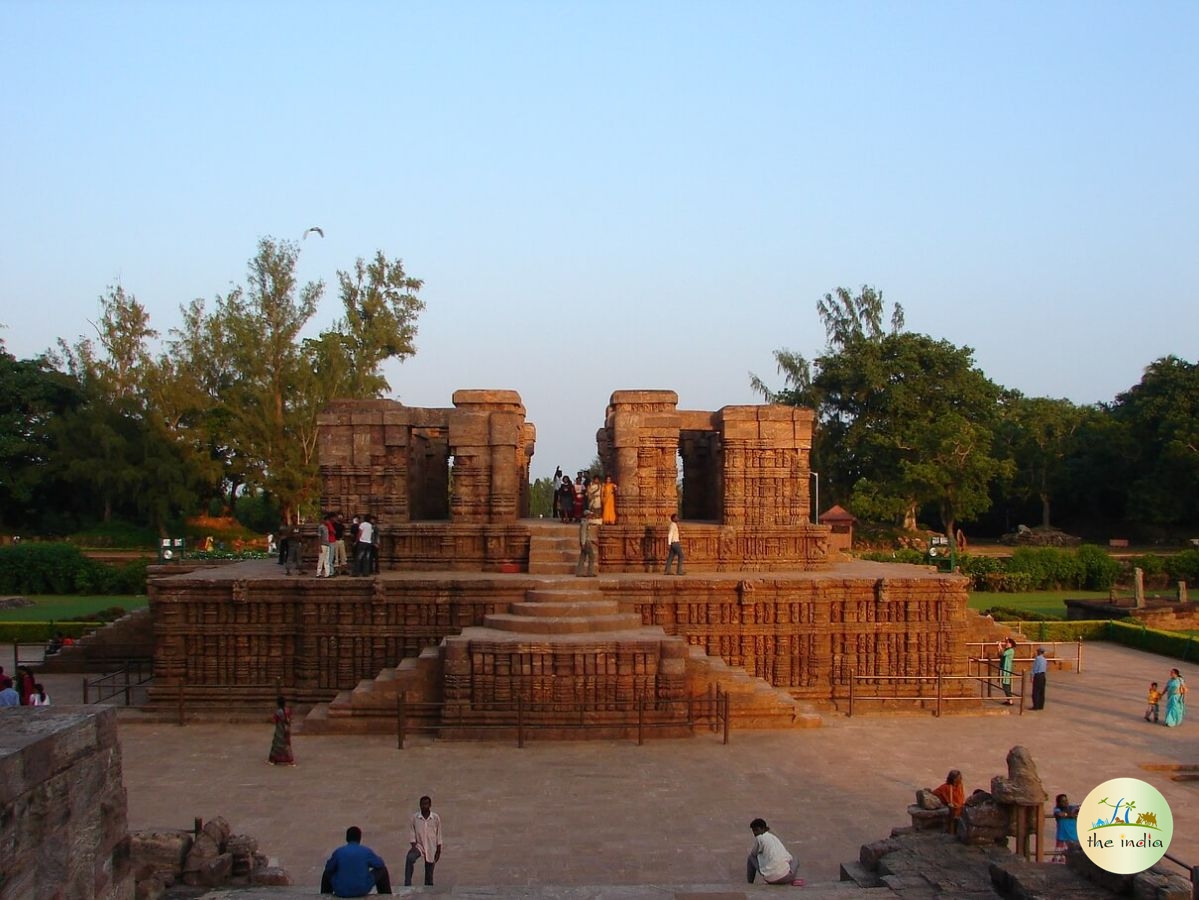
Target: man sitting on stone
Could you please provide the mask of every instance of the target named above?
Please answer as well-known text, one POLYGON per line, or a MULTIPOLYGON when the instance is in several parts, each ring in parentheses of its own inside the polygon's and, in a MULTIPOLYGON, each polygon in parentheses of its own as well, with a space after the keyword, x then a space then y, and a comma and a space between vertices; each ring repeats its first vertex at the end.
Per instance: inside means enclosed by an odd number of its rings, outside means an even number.
POLYGON ((804 880, 796 877, 797 863, 778 838, 770 832, 767 824, 762 818, 755 818, 749 825, 755 837, 755 844, 747 860, 747 882, 752 884, 759 873, 767 884, 803 886, 804 880))
POLYGON ((334 851, 327 862, 322 877, 321 894, 332 894, 337 897, 361 897, 370 893, 373 887, 380 894, 391 894, 391 885, 388 871, 384 862, 373 850, 361 844, 362 832, 357 826, 350 826, 346 832, 346 844, 334 851))

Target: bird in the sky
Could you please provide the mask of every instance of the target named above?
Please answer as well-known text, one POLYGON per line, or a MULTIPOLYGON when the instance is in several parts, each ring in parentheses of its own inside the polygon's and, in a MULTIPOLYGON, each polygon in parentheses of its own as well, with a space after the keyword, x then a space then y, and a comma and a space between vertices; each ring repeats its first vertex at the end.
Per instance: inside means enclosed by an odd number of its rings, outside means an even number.
POLYGON ((324 238, 324 233, 322 228, 314 226, 307 229, 304 233, 303 238, 306 239, 309 233, 316 232, 320 237, 324 238))

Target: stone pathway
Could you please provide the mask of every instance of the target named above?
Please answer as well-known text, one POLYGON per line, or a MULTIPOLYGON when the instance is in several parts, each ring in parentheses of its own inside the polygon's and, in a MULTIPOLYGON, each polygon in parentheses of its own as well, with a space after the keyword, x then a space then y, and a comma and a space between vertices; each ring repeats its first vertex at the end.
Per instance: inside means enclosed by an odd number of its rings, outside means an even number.
MULTIPOLYGON (((1174 851, 1189 863, 1199 863, 1199 783, 1178 783, 1142 764, 1199 763, 1195 739, 1199 716, 1175 730, 1148 724, 1141 718, 1148 681, 1164 681, 1170 660, 1108 644, 1087 645, 1082 674, 1051 672, 1046 710, 1022 715, 846 717, 828 714, 824 728, 782 732, 734 732, 728 747, 708 732, 689 739, 646 742, 529 742, 523 750, 509 744, 440 742, 418 737, 398 751, 393 737, 296 737, 297 768, 276 768, 264 764, 272 733, 264 712, 262 725, 164 725, 122 720, 120 727, 131 829, 189 827, 195 817, 225 816, 236 832, 250 834, 289 871, 298 886, 314 893, 323 861, 353 823, 402 881, 406 821, 424 792, 431 795, 445 825, 446 845, 434 892, 457 897, 718 897, 737 898, 772 889, 743 883, 750 819, 762 815, 801 862, 801 874, 811 882, 834 882, 841 862, 857 859, 859 845, 884 837, 904 820, 915 789, 939 784, 949 768, 962 768, 968 789, 987 788, 992 775, 1005 772, 1005 754, 1016 743, 1030 749, 1049 792, 1067 791, 1077 803, 1100 781, 1119 776, 1138 777, 1156 786, 1170 802, 1175 819, 1174 851)), ((805 889, 804 896, 836 896, 841 889, 828 885, 805 889)), ((50 689, 57 703, 71 694, 66 682, 50 689)))

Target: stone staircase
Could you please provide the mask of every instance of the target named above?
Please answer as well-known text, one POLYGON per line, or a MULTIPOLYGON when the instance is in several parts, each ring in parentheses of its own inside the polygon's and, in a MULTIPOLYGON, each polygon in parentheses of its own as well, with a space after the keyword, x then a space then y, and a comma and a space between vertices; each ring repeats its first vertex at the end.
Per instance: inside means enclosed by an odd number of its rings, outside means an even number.
POLYGON ((488 614, 482 627, 470 627, 369 680, 312 709, 301 725, 304 733, 383 733, 395 731, 399 697, 405 695, 405 713, 410 723, 448 738, 478 739, 489 734, 479 726, 493 727, 492 735, 509 739, 519 700, 522 718, 543 737, 625 737, 640 718, 656 735, 689 733, 688 718, 701 715, 710 721, 717 696, 727 695, 731 722, 734 729, 817 727, 822 720, 814 708, 738 667, 734 667, 656 626, 643 626, 639 614, 623 611, 601 582, 557 576, 527 591, 524 600, 512 603, 507 612, 488 614))
POLYGON ((530 542, 528 570, 531 575, 573 575, 579 554, 578 526, 559 524, 539 525, 530 529, 530 542))
POLYGON ((59 653, 45 658, 37 668, 39 673, 74 673, 110 671, 119 669, 131 661, 149 662, 154 656, 153 619, 149 608, 145 607, 129 613, 77 640, 75 644, 62 648, 59 653))

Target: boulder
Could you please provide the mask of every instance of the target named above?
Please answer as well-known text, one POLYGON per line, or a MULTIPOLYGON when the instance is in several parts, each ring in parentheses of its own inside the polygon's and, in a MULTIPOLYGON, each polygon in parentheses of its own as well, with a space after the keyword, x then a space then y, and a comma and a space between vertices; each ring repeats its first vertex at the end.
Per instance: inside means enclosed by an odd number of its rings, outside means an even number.
POLYGON ((251 885, 275 885, 284 886, 291 885, 292 881, 282 867, 276 866, 265 866, 254 869, 250 877, 251 885))
POLYGON ((1015 746, 1007 754, 1008 776, 995 776, 991 783, 991 794, 998 803, 1026 806, 1033 806, 1043 804, 1048 800, 1048 794, 1045 790, 1039 777, 1035 764, 1028 750, 1021 746, 1015 746))
POLYGON ((939 810, 945 808, 945 803, 931 789, 923 788, 916 792, 916 804, 920 809, 927 810, 939 810))
POLYGON ((192 833, 181 831, 145 831, 130 833, 130 859, 135 872, 140 872, 144 866, 156 872, 168 872, 174 875, 180 872, 193 842, 192 833))

